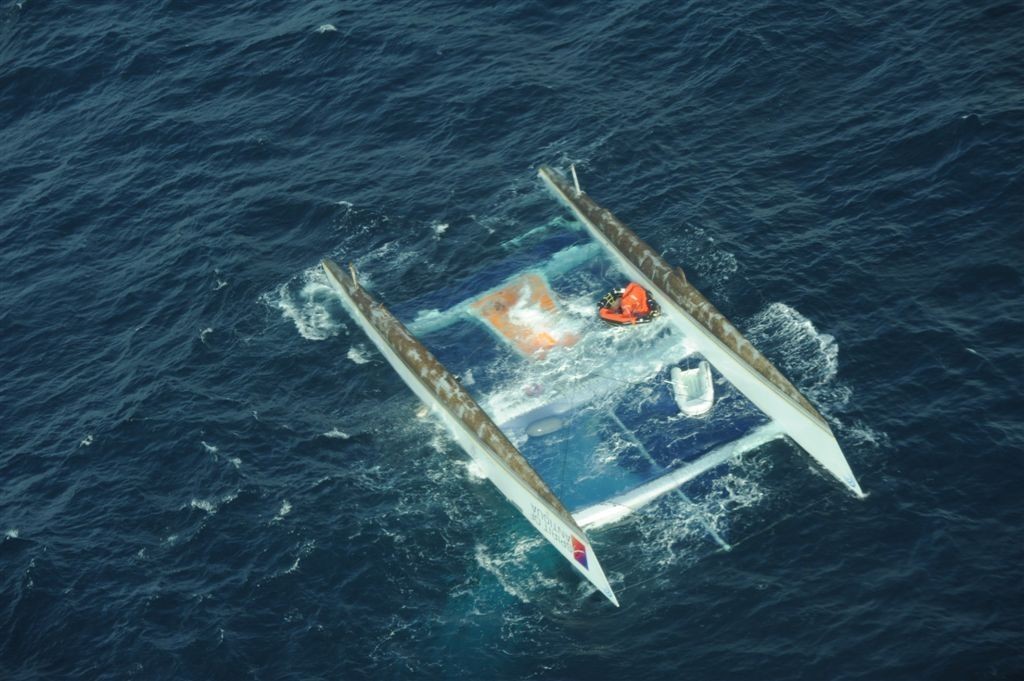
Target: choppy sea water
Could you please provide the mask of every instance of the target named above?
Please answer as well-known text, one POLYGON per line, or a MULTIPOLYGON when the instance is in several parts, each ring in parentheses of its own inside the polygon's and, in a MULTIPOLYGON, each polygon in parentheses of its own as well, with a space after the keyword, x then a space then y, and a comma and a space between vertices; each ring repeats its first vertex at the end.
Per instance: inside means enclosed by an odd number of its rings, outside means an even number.
POLYGON ((515 679, 1009 679, 1024 676, 1023 366, 1024 308, 1024 9, 1018 2, 630 3, 266 2, 55 3, 2 0, 0 20, 0 675, 6 679, 416 678, 515 679), (411 417, 418 404, 343 311, 316 268, 322 256, 357 263, 368 287, 397 310, 464 273, 502 264, 524 235, 564 213, 534 177, 541 163, 578 167, 586 189, 686 272, 827 414, 868 497, 857 501, 824 478, 790 445, 778 442, 726 472, 719 499, 740 539, 728 553, 698 544, 686 509, 669 504, 592 537, 623 605, 617 610, 580 580, 473 468, 437 425, 411 417))

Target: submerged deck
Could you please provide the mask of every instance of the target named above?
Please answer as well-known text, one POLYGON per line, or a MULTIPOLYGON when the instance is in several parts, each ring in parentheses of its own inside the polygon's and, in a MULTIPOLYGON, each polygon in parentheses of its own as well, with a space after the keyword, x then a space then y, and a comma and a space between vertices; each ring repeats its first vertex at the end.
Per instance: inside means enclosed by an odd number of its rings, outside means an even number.
MULTIPOLYGON (((682 414, 674 397, 670 374, 672 367, 694 365, 700 359, 686 337, 666 319, 644 325, 617 327, 602 323, 595 312, 604 293, 627 282, 603 250, 587 248, 587 234, 577 232, 578 243, 567 245, 563 233, 558 231, 536 240, 536 250, 547 255, 524 269, 510 273, 475 295, 469 294, 446 309, 420 309, 410 329, 456 375, 570 511, 587 519, 585 524, 603 525, 621 518, 715 467, 765 442, 743 439, 769 422, 766 417, 717 373, 716 403, 707 414, 694 418, 682 414), (619 512, 595 514, 589 510, 618 499, 619 512), (686 469, 685 481, 677 472, 686 469)), ((437 293, 443 300, 460 297, 444 291, 437 293)), ((720 545, 726 543, 711 531, 708 537, 720 545)))

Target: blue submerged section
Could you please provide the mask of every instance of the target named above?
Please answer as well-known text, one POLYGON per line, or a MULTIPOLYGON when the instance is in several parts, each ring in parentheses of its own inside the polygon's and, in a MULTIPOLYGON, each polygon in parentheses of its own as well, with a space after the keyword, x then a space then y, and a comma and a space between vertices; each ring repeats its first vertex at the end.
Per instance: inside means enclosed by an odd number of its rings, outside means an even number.
MULTIPOLYGON (((634 679, 1015 679, 1024 677, 1024 489, 1021 357, 1024 287, 1024 9, 1019 2, 719 2, 541 3, 188 1, 62 3, 0 0, 0 679, 634 679), (781 439, 591 538, 623 606, 615 610, 556 555, 433 422, 347 316, 317 266, 322 256, 356 264, 366 286, 411 324, 421 310, 442 309, 574 242, 568 217, 534 175, 543 162, 565 171, 575 162, 584 188, 687 274, 827 416, 868 498, 854 500, 781 439), (722 531, 730 552, 707 540, 708 528, 722 531)), ((475 320, 436 330, 488 350, 496 373, 515 354, 475 320)), ((610 442, 607 413, 579 408, 594 443, 610 442)), ((640 458, 628 445, 608 451, 608 466, 640 458)), ((580 300, 553 276, 552 289, 573 310, 580 300)), ((473 372, 481 393, 500 376, 473 372)), ((641 429, 627 409, 614 416, 641 429)))
POLYGON ((620 495, 745 436, 768 420, 725 380, 719 377, 715 408, 699 418, 685 417, 676 403, 669 374, 671 365, 692 366, 700 359, 687 344, 687 339, 664 318, 655 317, 646 324, 611 326, 596 314, 604 292, 624 287, 626 279, 606 253, 583 232, 570 230, 556 221, 523 237, 514 260, 524 269, 508 272, 508 261, 489 271, 467 273, 449 289, 439 289, 417 300, 428 309, 416 312, 411 327, 431 352, 453 371, 516 445, 570 510, 576 511, 620 495), (558 340, 549 351, 524 352, 506 326, 493 324, 478 309, 482 301, 505 293, 499 314, 512 328, 558 340), (531 297, 536 285, 543 286, 550 310, 531 297), (473 294, 465 290, 465 281, 473 282, 481 288, 473 294), (439 302, 456 301, 443 311, 431 306, 439 302))

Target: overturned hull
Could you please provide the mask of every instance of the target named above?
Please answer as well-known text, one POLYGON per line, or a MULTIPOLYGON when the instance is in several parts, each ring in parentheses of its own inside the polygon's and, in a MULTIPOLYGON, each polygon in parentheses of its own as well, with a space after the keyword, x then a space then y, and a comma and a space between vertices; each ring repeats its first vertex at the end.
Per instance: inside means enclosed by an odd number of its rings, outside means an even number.
POLYGON ((716 546, 727 551, 732 546, 720 523, 707 517, 687 495, 715 493, 700 479, 775 438, 788 436, 855 494, 863 495, 827 422, 807 399, 691 284, 614 216, 549 168, 540 168, 540 177, 580 220, 590 236, 581 244, 579 231, 556 219, 554 229, 530 231, 531 238, 509 243, 529 249, 527 256, 435 291, 410 305, 419 310, 409 330, 358 284, 356 275, 325 259, 322 266, 348 312, 410 388, 446 426, 455 440, 477 461, 490 480, 580 573, 617 606, 617 599, 583 529, 615 523, 668 494, 679 498, 716 546), (660 305, 661 315, 653 324, 634 326, 627 332, 600 322, 592 307, 602 292, 620 285, 623 274, 647 289, 660 305), (707 370, 702 389, 673 390, 672 376, 699 354, 725 380, 715 380, 707 370), (452 372, 458 373, 476 397, 471 396, 452 372))
POLYGON ((346 309, 409 387, 441 419, 457 442, 479 463, 491 481, 568 561, 617 607, 618 602, 585 532, 530 464, 452 375, 390 312, 359 285, 354 272, 346 273, 329 259, 322 263, 328 278, 336 289, 346 309))
POLYGON ((538 174, 547 185, 575 214, 597 242, 601 244, 625 273, 649 290, 662 307, 662 313, 696 345, 699 351, 720 373, 826 470, 858 496, 864 496, 828 423, 808 401, 696 288, 689 284, 681 270, 672 268, 662 257, 611 213, 597 204, 585 193, 569 185, 565 178, 544 165, 538 174))

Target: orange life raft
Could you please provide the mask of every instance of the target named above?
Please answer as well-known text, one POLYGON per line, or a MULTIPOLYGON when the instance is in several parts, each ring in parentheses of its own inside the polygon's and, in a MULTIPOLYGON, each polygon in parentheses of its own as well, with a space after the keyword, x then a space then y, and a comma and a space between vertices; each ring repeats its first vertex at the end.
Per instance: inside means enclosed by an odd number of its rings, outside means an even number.
POLYGON ((631 282, 623 289, 616 289, 606 294, 599 305, 599 315, 602 320, 612 325, 631 325, 647 323, 660 315, 660 306, 650 297, 645 289, 635 282, 631 282))

